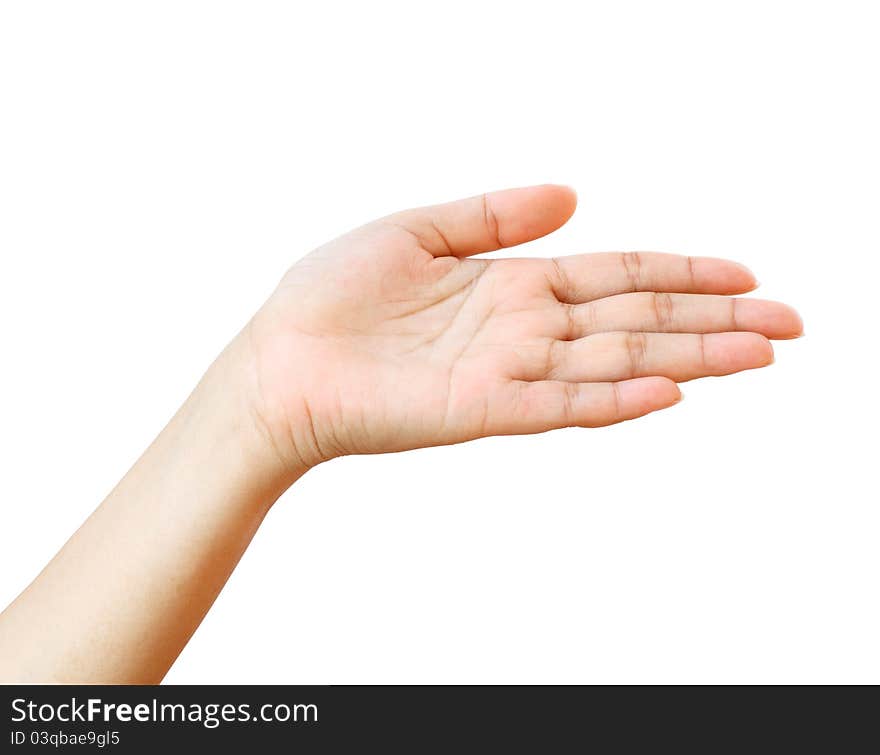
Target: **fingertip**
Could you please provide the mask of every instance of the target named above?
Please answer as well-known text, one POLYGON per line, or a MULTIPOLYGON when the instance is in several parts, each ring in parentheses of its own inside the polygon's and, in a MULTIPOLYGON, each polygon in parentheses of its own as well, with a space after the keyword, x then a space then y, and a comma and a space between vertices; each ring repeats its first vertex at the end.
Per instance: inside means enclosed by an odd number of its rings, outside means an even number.
POLYGON ((559 195, 559 203, 567 207, 569 211, 568 218, 574 213, 578 203, 578 197, 576 189, 572 186, 567 184, 545 184, 559 195))
POLYGON ((730 260, 712 257, 692 257, 692 267, 696 288, 703 292, 729 295, 747 293, 753 291, 760 285, 754 273, 747 267, 741 263, 730 260))
POLYGON ((748 286, 748 290, 753 290, 757 288, 761 285, 753 271, 744 264, 734 261, 729 261, 731 268, 735 273, 732 277, 742 286, 748 286))
POLYGON ((650 377, 645 379, 653 381, 652 389, 654 392, 654 396, 661 407, 670 406, 678 403, 683 399, 683 395, 679 386, 675 381, 666 377, 658 376, 656 377, 650 377))
POLYGON ((538 192, 544 195, 544 200, 550 203, 567 206, 573 210, 577 203, 577 193, 575 188, 567 184, 545 183, 532 186, 522 187, 509 191, 515 191, 538 192))
POLYGON ((747 333, 739 335, 745 335, 750 337, 752 342, 751 349, 755 356, 755 362, 757 367, 767 366, 775 362, 775 352, 771 341, 765 335, 758 333, 747 333))
POLYGON ((540 185, 503 190, 491 193, 488 197, 488 202, 499 230, 500 241, 504 247, 512 246, 539 238, 556 230, 567 222, 574 213, 577 203, 577 194, 570 186, 554 184, 540 185))
POLYGON ((736 323, 739 330, 757 332, 771 339, 780 340, 790 339, 799 337, 803 332, 803 322, 801 317, 795 309, 784 303, 752 298, 735 299, 736 323))
POLYGON ((772 343, 764 336, 758 332, 737 332, 707 334, 703 336, 703 360, 708 370, 706 374, 726 375, 745 370, 760 368, 772 364, 775 358, 772 343))
MULTIPOLYGON (((543 207, 543 212, 540 213, 550 230, 555 230, 569 220, 575 212, 577 205, 577 194, 572 186, 561 184, 543 184, 533 188, 535 195, 531 200, 535 205, 543 207)), ((547 229, 544 233, 551 232, 547 229)))
POLYGON ((621 403, 632 407, 638 413, 645 413, 677 404, 682 400, 682 393, 677 383, 669 378, 660 376, 651 376, 619 381, 617 387, 621 403))
POLYGON ((803 319, 799 312, 793 308, 789 306, 792 322, 792 335, 788 336, 790 338, 799 338, 804 336, 804 324, 803 319))
POLYGON ((554 229, 559 227, 567 222, 573 215, 576 209, 578 200, 576 192, 574 188, 568 185, 560 184, 544 184, 540 188, 545 194, 545 200, 548 206, 554 208, 557 214, 556 219, 558 222, 554 229))

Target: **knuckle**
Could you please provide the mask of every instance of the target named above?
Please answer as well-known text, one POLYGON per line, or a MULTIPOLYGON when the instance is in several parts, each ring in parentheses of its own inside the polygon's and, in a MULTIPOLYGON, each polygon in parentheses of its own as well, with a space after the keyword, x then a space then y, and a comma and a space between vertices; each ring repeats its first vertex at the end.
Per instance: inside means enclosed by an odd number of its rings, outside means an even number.
POLYGON ((650 294, 650 303, 652 310, 654 322, 659 331, 664 332, 673 330, 674 322, 674 303, 672 297, 667 293, 654 292, 650 294))
POLYGON ((571 296, 571 289, 569 277, 558 258, 551 258, 549 261, 549 276, 551 289, 558 300, 562 303, 568 303, 572 301, 571 296))
POLYGON ((557 372, 561 362, 561 357, 560 348, 564 342, 554 338, 548 339, 544 360, 544 366, 541 375, 543 379, 552 379, 557 372))
POLYGON ((571 340, 577 337, 578 333, 578 313, 576 312, 575 305, 569 304, 563 304, 562 309, 564 317, 563 324, 563 337, 567 340, 571 340))
POLYGON ((577 416, 576 411, 578 387, 576 383, 565 383, 563 386, 562 418, 563 422, 566 426, 575 426, 577 423, 577 416))
POLYGON ((608 421, 612 424, 623 420, 623 416, 622 403, 620 395, 620 389, 618 384, 615 382, 611 384, 611 398, 612 402, 611 415, 608 421))
POLYGON ((621 252, 621 264, 630 289, 633 292, 639 291, 642 286, 642 255, 638 252, 621 252))
POLYGON ((505 245, 501 239, 499 222, 494 210, 488 194, 484 193, 481 197, 481 206, 484 223, 488 237, 490 238, 496 249, 502 249, 505 245))
POLYGON ((695 261, 693 256, 686 256, 685 258, 687 266, 687 273, 689 282, 690 290, 697 290, 695 270, 695 261))
POLYGON ((706 352, 706 338, 705 334, 696 334, 698 355, 697 356, 701 371, 704 373, 709 373, 709 364, 706 352))
POLYGON ((629 365, 629 373, 633 376, 637 376, 643 373, 647 360, 647 355, 648 343, 646 334, 639 332, 628 332, 624 337, 624 347, 629 365))

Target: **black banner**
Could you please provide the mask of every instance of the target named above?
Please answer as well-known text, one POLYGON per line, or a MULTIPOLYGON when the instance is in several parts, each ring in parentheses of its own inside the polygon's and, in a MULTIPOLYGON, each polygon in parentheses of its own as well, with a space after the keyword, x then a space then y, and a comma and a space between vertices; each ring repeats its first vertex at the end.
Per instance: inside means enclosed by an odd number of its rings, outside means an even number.
POLYGON ((230 747, 237 752, 257 748, 289 746, 296 752, 347 752, 353 750, 419 752, 439 745, 454 751, 496 751, 502 744, 539 752, 570 752, 600 746, 601 752, 631 752, 650 744, 709 751, 730 746, 751 750, 790 749, 795 741, 806 739, 813 748, 825 746, 834 751, 860 751, 865 727, 872 720, 874 691, 850 689, 844 706, 840 689, 749 687, 533 687, 419 686, 413 687, 315 686, 14 686, 0 687, 3 723, 0 752, 159 752, 158 748, 230 747))

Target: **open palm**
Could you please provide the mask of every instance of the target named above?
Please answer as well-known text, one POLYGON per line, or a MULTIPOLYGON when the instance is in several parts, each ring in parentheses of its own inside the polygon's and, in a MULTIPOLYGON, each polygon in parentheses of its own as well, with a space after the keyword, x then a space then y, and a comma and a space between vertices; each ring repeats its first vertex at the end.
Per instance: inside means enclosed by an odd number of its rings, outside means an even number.
POLYGON ((633 418, 674 404, 681 398, 676 382, 768 365, 773 359, 768 338, 789 338, 801 334, 800 317, 784 304, 729 296, 755 288, 755 277, 739 264, 718 259, 651 253, 602 253, 547 259, 468 259, 470 255, 524 243, 557 229, 575 209, 574 193, 565 187, 542 186, 504 191, 433 207, 405 211, 366 225, 316 250, 292 268, 246 331, 256 356, 260 417, 279 447, 310 465, 341 454, 382 452, 458 442, 489 435, 539 432, 566 426, 601 426, 633 418))

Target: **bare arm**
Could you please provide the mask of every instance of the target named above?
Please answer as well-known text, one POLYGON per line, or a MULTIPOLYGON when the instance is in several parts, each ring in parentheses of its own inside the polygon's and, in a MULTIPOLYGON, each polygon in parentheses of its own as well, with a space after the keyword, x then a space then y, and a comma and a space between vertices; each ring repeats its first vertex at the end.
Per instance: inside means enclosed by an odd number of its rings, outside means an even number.
POLYGON ((247 402, 249 375, 242 369, 247 360, 239 353, 248 345, 240 337, 222 354, 171 421, 111 493, 28 588, 0 617, 0 681, 134 683, 158 683, 164 676, 216 598, 272 503, 304 470, 293 466, 283 468, 266 449, 265 438, 259 435, 247 402))

